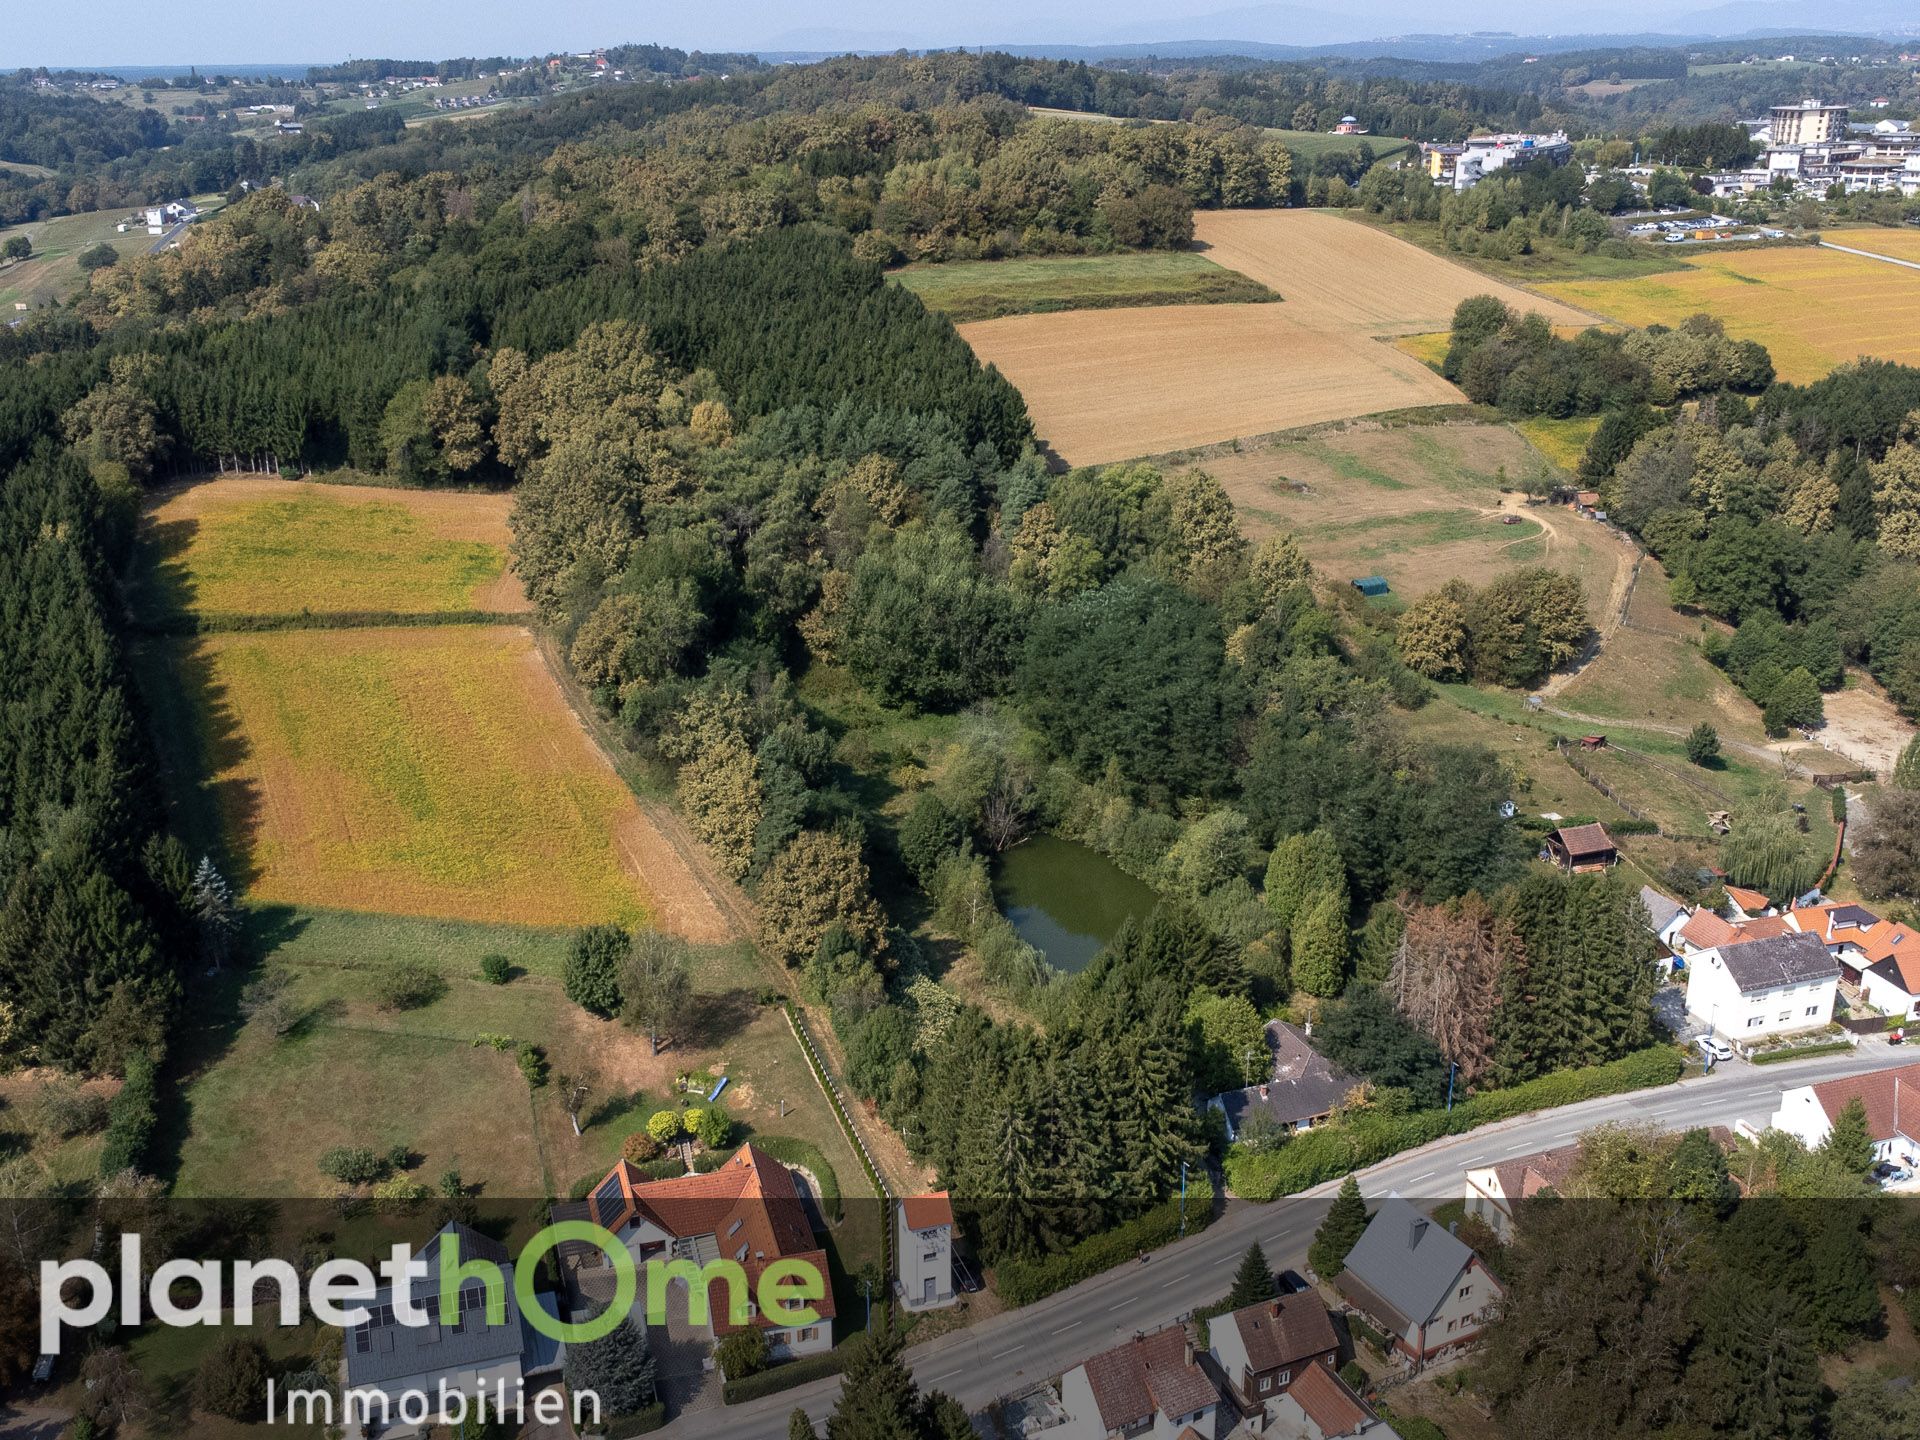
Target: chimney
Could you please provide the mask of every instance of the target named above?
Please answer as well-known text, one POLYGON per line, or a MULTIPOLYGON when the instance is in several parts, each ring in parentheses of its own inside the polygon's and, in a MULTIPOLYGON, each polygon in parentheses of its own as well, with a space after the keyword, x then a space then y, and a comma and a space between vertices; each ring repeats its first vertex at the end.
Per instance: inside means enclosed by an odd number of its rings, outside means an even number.
POLYGON ((1412 1222, 1410 1228, 1410 1248, 1417 1248, 1430 1222, 1426 1217, 1419 1217, 1412 1222))
POLYGON ((1270 1088, 1268 1082, 1262 1082, 1259 1087, 1260 1097, 1262 1101, 1269 1100, 1270 1088))
POLYGON ((1183 1363, 1189 1367, 1193 1365, 1195 1360, 1195 1355, 1193 1342, 1190 1335, 1185 1340, 1183 1346, 1183 1363))

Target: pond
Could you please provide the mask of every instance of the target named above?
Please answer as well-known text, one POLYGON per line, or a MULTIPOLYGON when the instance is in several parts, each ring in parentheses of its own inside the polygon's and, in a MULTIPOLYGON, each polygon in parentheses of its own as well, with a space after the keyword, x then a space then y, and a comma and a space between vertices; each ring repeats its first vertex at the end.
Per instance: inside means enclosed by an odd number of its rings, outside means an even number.
POLYGON ((1042 833, 1001 854, 993 886, 1001 909, 1021 937, 1043 953, 1051 966, 1071 974, 1083 969, 1131 916, 1143 921, 1158 902, 1155 892, 1088 846, 1042 833))

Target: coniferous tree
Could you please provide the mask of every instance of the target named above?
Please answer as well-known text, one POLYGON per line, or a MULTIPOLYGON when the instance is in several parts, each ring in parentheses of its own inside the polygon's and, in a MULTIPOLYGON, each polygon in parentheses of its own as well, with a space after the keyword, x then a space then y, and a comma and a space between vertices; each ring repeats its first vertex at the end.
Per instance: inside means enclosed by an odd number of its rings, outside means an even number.
POLYGON ((1874 1142, 1870 1133, 1865 1105, 1861 1097, 1855 1096, 1846 1101, 1839 1113, 1834 1117, 1829 1134, 1822 1143, 1823 1152, 1834 1159, 1847 1173, 1863 1177, 1874 1161, 1874 1142))
POLYGON ((1349 1175, 1343 1182, 1325 1217, 1317 1229, 1309 1249, 1309 1262, 1321 1281, 1331 1281, 1344 1269, 1346 1257, 1367 1228, 1368 1214, 1356 1180, 1349 1175))
POLYGON ((1230 1310, 1237 1310, 1271 1299, 1274 1293, 1274 1274, 1260 1245, 1256 1240, 1244 1253, 1227 1298, 1227 1305, 1230 1310))

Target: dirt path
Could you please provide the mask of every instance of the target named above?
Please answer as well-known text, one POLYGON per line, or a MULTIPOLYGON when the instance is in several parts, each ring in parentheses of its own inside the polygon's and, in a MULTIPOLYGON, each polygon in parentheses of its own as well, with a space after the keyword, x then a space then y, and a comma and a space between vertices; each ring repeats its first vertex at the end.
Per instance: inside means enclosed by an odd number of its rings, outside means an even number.
MULTIPOLYGON (((1570 684, 1599 653, 1606 640, 1625 623, 1643 555, 1638 546, 1610 527, 1602 527, 1611 538, 1615 552, 1615 565, 1602 614, 1583 653, 1571 666, 1550 676, 1536 693, 1552 697, 1570 684)), ((1550 563, 1554 544, 1564 540, 1555 519, 1548 513, 1553 507, 1530 502, 1520 493, 1502 494, 1499 506, 1488 514, 1516 514, 1539 525, 1546 536, 1543 563, 1550 563)), ((1521 537, 1514 545, 1533 537, 1521 537)))

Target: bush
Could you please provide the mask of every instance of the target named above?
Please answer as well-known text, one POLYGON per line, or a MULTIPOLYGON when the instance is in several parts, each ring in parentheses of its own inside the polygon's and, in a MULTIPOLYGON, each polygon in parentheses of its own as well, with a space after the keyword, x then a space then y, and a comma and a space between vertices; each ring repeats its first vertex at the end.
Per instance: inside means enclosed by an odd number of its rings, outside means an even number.
POLYGON ((442 998, 447 990, 446 981, 439 973, 421 963, 406 963, 385 972, 376 984, 376 994, 380 1007, 385 1010, 402 1012, 422 1008, 442 998))
POLYGON ((480 964, 480 975, 485 982, 494 985, 506 985, 513 977, 512 966, 506 956, 494 952, 482 957, 480 964))
POLYGON ((725 1378, 729 1380, 743 1378, 764 1371, 771 1362, 770 1350, 764 1333, 757 1328, 751 1326, 731 1333, 721 1340, 715 1350, 715 1357, 725 1378))
POLYGON ((1366 1370, 1355 1360, 1349 1360, 1339 1368, 1340 1378, 1356 1393, 1364 1395, 1370 1381, 1366 1370))
POLYGON ((690 1113, 688 1125, 692 1132, 703 1146, 715 1150, 725 1147, 733 1135, 735 1126, 729 1114, 719 1106, 711 1105, 690 1113))
POLYGON ((726 1404, 738 1404, 780 1392, 811 1381, 839 1374, 844 1366, 843 1351, 833 1350, 825 1353, 792 1360, 738 1380, 728 1380, 723 1386, 723 1399, 726 1404))
POLYGON ((118 264, 119 256, 113 246, 105 242, 100 242, 83 249, 76 255, 76 265, 84 272, 90 272, 118 264))
POLYGON ((1510 1088, 1483 1092, 1456 1104, 1452 1110, 1430 1109, 1399 1116, 1365 1111, 1349 1123, 1324 1126, 1296 1135, 1277 1150, 1249 1153, 1235 1146, 1224 1161, 1228 1185, 1239 1198, 1260 1203, 1300 1192, 1434 1140, 1533 1111, 1557 1108, 1585 1100, 1674 1083, 1684 1071, 1685 1062, 1677 1048, 1659 1045, 1602 1065, 1557 1072, 1510 1088))
POLYGON ((141 1052, 129 1058, 123 1087, 109 1104, 107 1130, 100 1161, 101 1174, 105 1177, 143 1168, 157 1122, 157 1068, 152 1058, 141 1052))
POLYGON ((42 1084, 27 1106, 27 1118, 34 1131, 45 1138, 64 1140, 99 1130, 108 1123, 109 1103, 105 1096, 96 1091, 87 1089, 73 1079, 62 1077, 42 1084))
POLYGON ((1849 1052, 1855 1047, 1845 1040, 1804 1046, 1789 1047, 1757 1052, 1750 1057, 1750 1063, 1764 1065, 1799 1059, 1849 1052))
POLYGON ((537 1089, 546 1084, 549 1068, 545 1053, 540 1047, 526 1041, 519 1046, 516 1057, 518 1067, 530 1086, 537 1089))
POLYGON ((322 1174, 343 1184, 352 1185, 371 1184, 385 1177, 391 1167, 367 1147, 333 1147, 319 1156, 318 1167, 322 1174))
MULTIPOLYGON (((1181 1201, 1176 1195, 1123 1225, 1080 1241, 1067 1250, 1035 1260, 1012 1259, 1001 1263, 994 1272, 995 1289, 1010 1306, 1023 1306, 1103 1272, 1176 1238, 1180 1233, 1181 1201)), ((1211 1221, 1212 1187, 1205 1177, 1192 1177, 1185 1203, 1186 1227, 1189 1233, 1203 1229, 1211 1221)))
POLYGON ((663 1427, 667 1419, 665 1402, 657 1400, 645 1408, 610 1419, 602 1432, 609 1440, 626 1440, 650 1433, 663 1427))
POLYGON ((269 1373, 267 1352, 262 1342, 247 1336, 232 1336, 216 1344, 201 1361, 196 1372, 193 1389, 194 1402, 197 1408, 238 1421, 250 1421, 263 1410, 269 1373))
POLYGON ((662 1153, 663 1145, 643 1129, 634 1131, 625 1138, 622 1147, 622 1158, 630 1163, 639 1164, 657 1159, 662 1153))
POLYGON ((582 928, 572 939, 565 965, 565 992, 569 998, 593 1014, 606 1018, 618 1014, 623 1004, 620 976, 631 951, 631 936, 618 926, 600 925, 582 928))
POLYGON ((663 1146, 679 1139, 685 1131, 685 1124, 681 1111, 664 1109, 654 1113, 646 1123, 647 1134, 663 1146))

